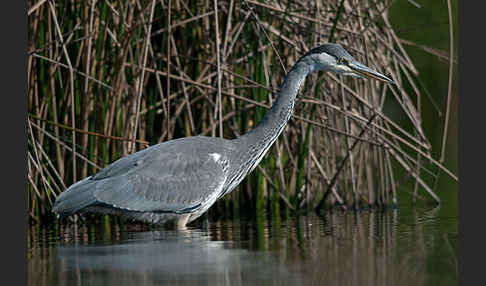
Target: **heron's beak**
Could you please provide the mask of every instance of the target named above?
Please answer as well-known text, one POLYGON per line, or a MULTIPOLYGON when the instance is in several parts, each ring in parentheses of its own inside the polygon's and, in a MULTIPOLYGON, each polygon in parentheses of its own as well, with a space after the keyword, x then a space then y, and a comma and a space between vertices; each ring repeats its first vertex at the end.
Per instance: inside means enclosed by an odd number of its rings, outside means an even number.
POLYGON ((394 84, 396 84, 393 80, 375 71, 374 71, 358 62, 354 61, 356 62, 351 62, 347 65, 354 73, 362 77, 371 78, 373 78, 381 81, 388 82, 394 84))

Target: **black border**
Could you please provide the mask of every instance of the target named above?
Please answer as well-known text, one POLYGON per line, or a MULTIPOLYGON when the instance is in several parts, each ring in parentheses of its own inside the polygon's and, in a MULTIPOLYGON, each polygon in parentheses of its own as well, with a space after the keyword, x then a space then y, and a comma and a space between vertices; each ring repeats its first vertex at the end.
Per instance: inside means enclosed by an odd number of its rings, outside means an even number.
POLYGON ((26 188, 27 188, 27 66, 27 1, 9 1, 3 2, 0 18, 0 23, 2 39, 1 48, 2 59, 1 64, 1 86, 2 110, 0 117, 3 132, 2 141, 2 178, 9 182, 2 184, 1 215, 3 224, 2 231, 2 244, 3 248, 2 255, 5 266, 1 267, 3 284, 22 285, 27 284, 27 229, 28 225, 26 188))
POLYGON ((484 236, 484 218, 485 187, 481 179, 486 169, 483 165, 486 158, 484 138, 486 109, 485 98, 485 89, 484 85, 486 82, 484 68, 486 64, 485 46, 482 40, 485 34, 484 11, 483 2, 478 2, 473 5, 466 7, 465 3, 473 2, 457 0, 459 4, 459 31, 458 35, 459 73, 459 136, 458 140, 459 180, 458 263, 458 277, 459 285, 479 285, 484 283, 484 244, 486 240, 484 236))

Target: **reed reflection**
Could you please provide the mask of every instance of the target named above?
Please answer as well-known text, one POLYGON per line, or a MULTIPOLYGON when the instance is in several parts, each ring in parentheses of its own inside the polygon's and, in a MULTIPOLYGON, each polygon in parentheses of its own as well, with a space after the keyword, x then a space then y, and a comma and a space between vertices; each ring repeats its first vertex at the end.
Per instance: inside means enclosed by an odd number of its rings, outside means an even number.
POLYGON ((264 211, 258 219, 210 222, 182 231, 155 230, 145 226, 121 225, 107 221, 103 224, 87 227, 59 226, 49 230, 32 228, 29 233, 29 285, 71 285, 75 282, 80 284, 131 285, 138 283, 145 285, 192 285, 196 282, 211 285, 246 285, 250 284, 281 285, 425 285, 438 282, 442 285, 454 284, 457 279, 457 265, 450 236, 441 234, 437 222, 438 210, 410 212, 403 220, 395 210, 382 212, 366 211, 358 213, 328 213, 322 217, 312 216, 291 217, 287 219, 267 219, 264 211), (434 269, 447 270, 441 273, 434 272, 434 269))

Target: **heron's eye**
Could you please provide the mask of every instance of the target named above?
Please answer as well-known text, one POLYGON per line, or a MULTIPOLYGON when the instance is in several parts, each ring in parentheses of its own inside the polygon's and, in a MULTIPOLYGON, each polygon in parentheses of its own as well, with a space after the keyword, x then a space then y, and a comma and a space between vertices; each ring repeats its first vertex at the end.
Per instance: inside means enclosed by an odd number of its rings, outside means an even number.
POLYGON ((348 62, 343 58, 339 58, 338 61, 339 64, 345 64, 348 62))

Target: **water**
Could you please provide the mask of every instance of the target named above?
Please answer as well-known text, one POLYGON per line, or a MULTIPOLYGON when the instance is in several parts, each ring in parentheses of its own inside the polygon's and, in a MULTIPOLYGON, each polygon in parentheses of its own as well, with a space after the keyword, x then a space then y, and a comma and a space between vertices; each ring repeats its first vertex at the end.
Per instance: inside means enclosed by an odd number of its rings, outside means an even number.
POLYGON ((457 285, 457 216, 446 215, 443 204, 440 208, 421 207, 415 208, 408 207, 386 212, 368 211, 354 212, 337 212, 320 217, 312 214, 284 219, 269 219, 262 215, 253 219, 230 221, 208 222, 182 231, 164 230, 138 226, 102 224, 76 228, 70 226, 30 227, 28 235, 28 285, 280 285, 457 285))

